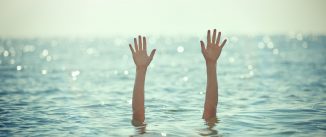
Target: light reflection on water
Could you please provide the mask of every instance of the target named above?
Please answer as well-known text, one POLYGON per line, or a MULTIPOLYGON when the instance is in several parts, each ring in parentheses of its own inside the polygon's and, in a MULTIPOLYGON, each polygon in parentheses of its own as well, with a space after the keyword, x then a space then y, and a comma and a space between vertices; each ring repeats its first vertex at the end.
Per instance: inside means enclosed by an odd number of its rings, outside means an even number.
POLYGON ((204 61, 200 51, 199 38, 193 37, 179 39, 168 37, 154 37, 152 42, 149 36, 149 49, 156 48, 157 53, 147 73, 146 90, 146 125, 141 128, 134 128, 131 123, 131 97, 135 72, 134 66, 127 43, 132 38, 88 39, 0 39, 0 136, 18 135, 45 136, 144 136, 253 136, 287 136, 291 135, 314 136, 324 136, 326 132, 326 96, 325 92, 326 80, 325 74, 326 70, 326 36, 306 36, 302 34, 297 34, 292 36, 259 36, 255 37, 239 36, 231 36, 229 43, 225 47, 218 63, 219 96, 218 115, 218 123, 211 125, 205 124, 201 119, 205 92, 206 76, 204 61))

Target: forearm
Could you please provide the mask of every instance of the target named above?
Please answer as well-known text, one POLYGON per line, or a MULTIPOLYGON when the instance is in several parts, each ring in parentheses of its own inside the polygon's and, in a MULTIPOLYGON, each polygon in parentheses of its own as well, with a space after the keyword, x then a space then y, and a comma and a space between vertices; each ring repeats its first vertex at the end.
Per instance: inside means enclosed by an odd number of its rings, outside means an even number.
POLYGON ((144 100, 144 90, 145 80, 146 72, 146 68, 136 68, 136 75, 134 87, 132 100, 133 118, 135 120, 140 121, 138 122, 143 122, 145 118, 144 100))
POLYGON ((203 117, 206 119, 216 116, 216 108, 218 100, 218 89, 217 80, 216 63, 206 63, 207 75, 207 82, 206 93, 204 109, 204 113, 203 117))

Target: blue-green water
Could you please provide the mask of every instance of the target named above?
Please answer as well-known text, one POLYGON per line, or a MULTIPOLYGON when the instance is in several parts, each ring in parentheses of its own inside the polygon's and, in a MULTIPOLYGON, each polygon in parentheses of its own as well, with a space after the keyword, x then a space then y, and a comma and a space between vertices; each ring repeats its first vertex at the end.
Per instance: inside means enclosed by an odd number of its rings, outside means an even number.
MULTIPOLYGON (((208 128, 201 118, 203 109, 204 98, 206 83, 206 75, 204 61, 200 51, 199 37, 183 37, 177 38, 148 36, 149 49, 156 48, 157 52, 147 74, 145 91, 146 119, 147 125, 145 131, 141 136, 289 136, 326 136, 326 36, 306 36, 298 35, 295 39, 288 36, 229 36, 229 41, 223 50, 218 63, 219 102, 217 114, 219 121, 215 127, 208 128)), ((128 42, 132 42, 132 38, 115 37, 104 39, 68 39, 64 38, 42 39, 9 39, 1 38, 0 43, 0 136, 124 136, 139 135, 139 130, 134 128, 131 124, 131 100, 135 69, 128 46, 128 42)))

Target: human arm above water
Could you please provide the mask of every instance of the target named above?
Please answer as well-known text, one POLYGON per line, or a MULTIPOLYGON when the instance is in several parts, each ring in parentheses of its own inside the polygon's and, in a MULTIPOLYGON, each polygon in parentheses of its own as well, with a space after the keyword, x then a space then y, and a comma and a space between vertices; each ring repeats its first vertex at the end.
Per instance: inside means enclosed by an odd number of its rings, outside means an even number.
POLYGON ((216 109, 218 101, 218 93, 217 72, 217 61, 225 44, 227 40, 225 38, 222 43, 220 43, 221 33, 222 32, 218 32, 218 36, 216 36, 216 30, 215 28, 213 34, 211 37, 211 32, 212 31, 208 30, 207 35, 207 41, 206 46, 203 41, 200 41, 201 45, 201 50, 206 62, 207 78, 206 92, 204 108, 203 117, 206 121, 212 118, 216 118, 216 109))
POLYGON ((130 50, 131 50, 133 59, 136 66, 136 74, 133 92, 132 103, 132 108, 133 114, 132 118, 134 122, 135 121, 143 123, 145 119, 144 97, 144 91, 145 79, 147 68, 152 60, 155 53, 156 49, 152 50, 150 55, 148 56, 147 52, 147 48, 146 37, 143 37, 143 39, 140 35, 138 38, 138 42, 137 43, 137 38, 134 38, 134 47, 133 49, 132 44, 129 44, 130 50))

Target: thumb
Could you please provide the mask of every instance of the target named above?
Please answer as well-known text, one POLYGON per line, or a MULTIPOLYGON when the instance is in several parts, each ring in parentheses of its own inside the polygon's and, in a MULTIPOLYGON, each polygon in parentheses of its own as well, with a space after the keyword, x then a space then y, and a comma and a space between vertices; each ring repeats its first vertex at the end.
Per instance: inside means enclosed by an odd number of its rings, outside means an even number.
POLYGON ((152 60, 155 54, 156 50, 157 49, 154 49, 151 51, 150 58, 152 60))
POLYGON ((205 50, 205 45, 203 41, 200 41, 201 45, 201 50, 203 54, 205 50))

